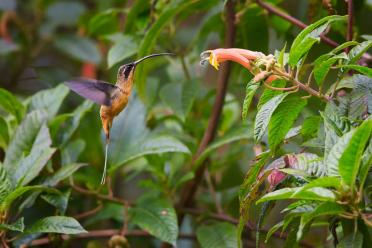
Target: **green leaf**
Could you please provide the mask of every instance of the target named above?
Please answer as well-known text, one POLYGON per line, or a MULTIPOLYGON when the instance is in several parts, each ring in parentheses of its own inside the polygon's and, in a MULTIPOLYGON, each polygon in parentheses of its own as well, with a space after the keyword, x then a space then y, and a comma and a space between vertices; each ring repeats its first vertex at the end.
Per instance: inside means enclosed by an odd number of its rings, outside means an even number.
MULTIPOLYGON (((173 2, 167 5, 160 14, 157 19, 147 31, 145 36, 142 40, 138 49, 138 58, 143 57, 151 53, 162 30, 164 30, 164 27, 172 21, 173 17, 187 9, 195 8, 200 6, 203 1, 182 1, 180 2, 173 2)), ((142 99, 145 99, 146 79, 147 75, 146 64, 143 64, 137 68, 136 77, 136 81, 138 92, 142 99)))
POLYGON ((314 77, 318 85, 319 86, 323 85, 323 83, 332 65, 339 60, 344 59, 348 59, 346 53, 342 53, 337 55, 331 56, 331 57, 324 60, 316 60, 314 63, 314 70, 313 68, 314 77))
POLYGON ((0 117, 0 148, 3 148, 5 150, 7 148, 9 141, 9 133, 7 121, 1 116, 0 117))
POLYGON ((252 80, 247 84, 246 89, 246 93, 245 98, 243 103, 242 114, 242 119, 245 120, 246 120, 249 108, 252 100, 256 92, 260 85, 258 82, 255 82, 252 80))
POLYGON ((359 176, 360 180, 360 189, 362 189, 367 178, 368 174, 369 171, 372 165, 372 142, 369 142, 369 144, 364 153, 362 157, 360 168, 359 176))
POLYGON ((349 58, 348 64, 355 64, 360 58, 372 45, 372 41, 370 39, 369 41, 365 41, 357 45, 350 50, 348 54, 349 58))
POLYGON ((30 99, 29 108, 30 111, 43 109, 44 110, 45 110, 48 115, 48 119, 50 119, 56 115, 64 99, 67 95, 69 91, 67 86, 63 84, 59 84, 59 85, 52 89, 51 89, 40 91, 32 96, 30 99))
POLYGON ((62 166, 59 170, 50 177, 46 178, 43 182, 42 185, 53 187, 55 186, 61 181, 67 178, 73 174, 75 172, 82 167, 87 165, 88 164, 78 163, 73 163, 71 164, 62 166))
POLYGON ((146 112, 145 107, 138 97, 133 97, 124 111, 120 113, 116 119, 111 131, 110 151, 109 154, 108 159, 110 167, 109 171, 112 172, 121 166, 130 161, 145 155, 166 153, 171 152, 176 152, 188 154, 190 153, 189 149, 181 142, 177 139, 166 134, 160 134, 152 133, 147 129, 145 119, 146 112))
POLYGON ((278 60, 278 62, 283 68, 286 64, 284 60, 284 57, 287 44, 286 42, 283 48, 280 52, 278 60))
POLYGON ((324 187, 328 188, 331 187, 336 189, 340 187, 341 186, 341 182, 340 178, 336 177, 321 177, 313 180, 308 183, 301 188, 301 191, 303 191, 307 190, 311 188, 318 187, 324 187))
POLYGON ((283 140, 297 118, 301 111, 307 103, 307 101, 301 98, 297 97, 290 97, 292 98, 287 98, 282 102, 278 106, 272 116, 269 124, 268 139, 269 144, 271 149, 274 150, 283 140))
POLYGON ((20 123, 23 117, 25 112, 25 108, 19 100, 9 92, 4 89, 0 88, 0 100, 1 98, 0 105, 0 109, 1 109, 13 115, 16 119, 18 123, 20 123))
MULTIPOLYGON (((55 130, 56 134, 55 142, 52 143, 54 143, 60 147, 63 147, 69 140, 79 125, 81 120, 87 112, 91 110, 93 106, 92 102, 88 100, 86 100, 77 108, 72 112, 72 114, 67 116, 66 118, 64 114, 61 121, 53 124, 57 124, 58 125, 52 128, 55 130), (60 124, 64 123, 63 128, 61 128, 60 124)), ((57 118, 59 119, 58 115, 57 118)))
POLYGON ((24 218, 22 218, 24 217, 20 218, 15 222, 11 224, 0 224, 0 230, 7 230, 14 231, 23 232, 23 231, 25 227, 24 222, 24 218))
POLYGON ((63 35, 65 36, 60 36, 55 39, 55 47, 65 54, 82 62, 90 62, 98 65, 101 61, 101 55, 96 45, 92 40, 85 37, 81 37, 69 35, 63 35))
POLYGON ((137 20, 138 22, 139 16, 140 14, 149 9, 150 9, 150 5, 151 3, 147 0, 137 0, 131 5, 130 10, 126 18, 124 30, 127 32, 125 33, 132 33, 135 31, 136 25, 137 20))
POLYGON ((372 119, 363 122, 363 124, 356 129, 341 156, 339 162, 339 172, 342 178, 345 183, 352 187, 353 186, 359 171, 361 160, 365 146, 366 146, 367 142, 371 140, 372 135, 372 119))
POLYGON ((356 65, 341 65, 337 67, 339 68, 343 68, 355 70, 369 77, 372 77, 372 69, 369 68, 364 66, 356 65))
POLYGON ((268 101, 259 109, 255 119, 254 130, 254 139, 256 142, 260 141, 260 140, 265 132, 266 129, 269 124, 271 117, 275 110, 285 98, 288 94, 289 93, 283 93, 272 98, 268 101))
POLYGON ((222 146, 223 146, 230 143, 241 140, 246 140, 251 138, 251 134, 250 129, 248 126, 243 126, 238 128, 234 128, 234 130, 230 131, 223 136, 218 138, 210 144, 208 146, 199 157, 195 162, 196 167, 208 157, 211 153, 215 151, 222 146))
POLYGON ((303 231, 306 225, 315 218, 321 216, 328 215, 332 215, 332 216, 340 214, 346 211, 345 210, 341 205, 333 202, 324 202, 317 206, 314 211, 308 213, 302 214, 299 229, 297 233, 297 238, 298 242, 302 237, 303 235, 303 231))
POLYGON ((163 199, 156 197, 151 198, 140 201, 136 207, 129 209, 130 218, 132 223, 137 225, 159 239, 168 243, 175 245, 177 240, 178 232, 177 214, 170 202, 163 199))
POLYGON ((111 8, 101 12, 100 12, 93 17, 89 20, 88 29, 89 33, 100 37, 117 32, 119 29, 120 31, 118 13, 123 10, 122 9, 116 8, 111 8))
POLYGON ((336 21, 345 21, 347 16, 340 16, 334 15, 332 16, 328 16, 308 26, 308 27, 301 31, 299 35, 295 39, 292 44, 289 55, 289 63, 293 68, 300 60, 310 49, 314 44, 320 40, 320 36, 330 23, 336 21))
POLYGON ((4 201, 3 200, 9 193, 12 189, 12 185, 10 180, 7 174, 7 172, 4 168, 4 167, 0 162, 0 202, 4 201))
POLYGON ((364 119, 363 117, 367 114, 365 113, 372 114, 372 78, 362 75, 356 74, 358 75, 353 75, 352 79, 355 83, 355 86, 350 95, 349 109, 348 112, 349 118, 354 119, 364 119))
POLYGON ((84 140, 82 139, 77 139, 68 143, 64 148, 61 153, 61 164, 66 165, 66 164, 70 164, 76 162, 81 153, 83 152, 86 146, 86 144, 84 140))
POLYGON ((50 192, 54 193, 58 193, 58 191, 54 189, 37 185, 38 186, 29 186, 19 187, 12 191, 8 194, 6 196, 0 204, 0 212, 8 210, 11 205, 14 201, 15 200, 20 197, 24 194, 29 192, 42 191, 50 192))
POLYGON ((132 56, 136 53, 138 47, 138 43, 135 41, 133 37, 128 35, 125 35, 119 39, 110 49, 108 53, 107 62, 108 60, 108 67, 110 68, 114 65, 132 56))
POLYGON ((301 129, 301 135, 303 136, 304 140, 308 140, 308 139, 316 137, 320 125, 321 119, 322 121, 321 117, 317 116, 311 116, 307 118, 306 118, 303 123, 301 129))
POLYGON ((302 187, 295 187, 293 188, 285 188, 268 193, 259 199, 256 203, 257 204, 262 202, 274 200, 295 199, 309 200, 326 201, 335 201, 335 197, 334 193, 330 190, 323 188, 319 187, 315 187, 304 191, 301 190, 302 187))
MULTIPOLYGON (((265 88, 259 100, 257 107, 259 109, 261 109, 264 104, 274 97, 283 93, 283 91, 276 90, 272 90, 268 88, 265 88)), ((286 81, 282 79, 277 79, 272 82, 271 81, 271 86, 279 88, 285 87, 286 85, 286 81)))
POLYGON ((72 190, 67 190, 67 191, 61 194, 45 194, 40 197, 53 206, 57 208, 60 214, 64 215, 66 211, 70 195, 71 191, 72 190))
POLYGON ((220 222, 215 224, 206 226, 204 225, 197 227, 197 238, 202 248, 237 248, 237 231, 235 226, 229 223, 224 222, 220 222))
POLYGON ((12 174, 11 178, 14 185, 26 186, 30 182, 36 177, 37 177, 40 172, 44 167, 54 153, 56 149, 50 147, 51 143, 51 140, 48 129, 44 124, 40 129, 38 134, 35 140, 29 155, 22 159, 20 161, 18 165, 12 168, 12 174))
POLYGON ((354 46, 359 44, 358 42, 354 41, 348 41, 338 46, 332 50, 329 54, 335 54, 341 51, 350 46, 354 46))
POLYGON ((317 154, 309 153, 301 153, 297 154, 288 154, 286 155, 288 160, 289 160, 289 167, 293 169, 300 170, 306 173, 307 175, 315 177, 321 177, 325 175, 326 173, 326 167, 324 163, 323 158, 316 155, 317 154))
POLYGON ((87 233, 87 231, 80 225, 78 221, 71 217, 59 216, 50 216, 37 221, 37 222, 33 224, 30 228, 26 229, 25 232, 30 233, 51 233, 72 234, 87 233))
POLYGON ((283 227, 284 223, 283 219, 282 221, 278 222, 278 223, 271 227, 267 233, 265 241, 266 244, 267 242, 270 238, 278 229, 283 227))
POLYGON ((328 156, 326 161, 327 169, 327 175, 330 176, 340 176, 339 169, 339 161, 346 148, 350 141, 355 131, 356 130, 352 130, 341 137, 337 142, 331 149, 328 156))
POLYGON ((9 171, 14 171, 14 169, 18 164, 22 156, 29 154, 36 138, 43 124, 46 120, 46 112, 38 110, 30 113, 23 119, 21 124, 17 128, 12 138, 7 150, 4 162, 4 167, 9 171))

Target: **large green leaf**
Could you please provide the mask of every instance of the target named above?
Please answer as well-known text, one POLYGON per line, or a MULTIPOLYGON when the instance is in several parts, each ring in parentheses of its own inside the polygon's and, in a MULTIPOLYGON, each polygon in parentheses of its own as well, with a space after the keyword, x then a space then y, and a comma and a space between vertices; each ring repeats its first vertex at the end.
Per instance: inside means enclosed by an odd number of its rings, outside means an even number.
POLYGON ((262 202, 274 200, 295 199, 307 200, 326 201, 335 201, 335 197, 334 193, 330 190, 323 188, 319 187, 315 187, 304 191, 301 190, 301 187, 295 187, 293 188, 285 188, 268 193, 259 199, 256 203, 257 204, 262 202))
POLYGON ((63 147, 69 140, 79 125, 81 120, 86 113, 92 109, 93 105, 92 101, 86 100, 77 108, 71 113, 73 114, 64 115, 60 115, 63 117, 61 121, 59 117, 60 116, 58 116, 50 122, 50 124, 51 130, 55 130, 54 132, 56 136, 53 140, 54 140, 54 144, 58 145, 59 147, 63 147), (63 129, 61 126, 63 123, 63 129))
POLYGON ((350 69, 357 71, 371 78, 372 76, 372 69, 369 68, 364 66, 356 65, 340 65, 339 68, 343 68, 350 69))
POLYGON ((331 56, 331 57, 324 60, 316 60, 314 63, 314 70, 313 68, 314 77, 316 81, 319 86, 323 85, 323 83, 332 65, 337 61, 341 59, 348 59, 346 53, 342 53, 340 54, 331 56))
POLYGON ((320 40, 320 36, 330 23, 336 21, 344 21, 346 20, 345 16, 340 16, 334 15, 332 16, 328 16, 310 25, 301 32, 295 39, 292 44, 289 55, 289 63, 292 67, 296 65, 300 60, 310 49, 314 44, 320 40))
POLYGON ((86 166, 86 164, 80 163, 71 163, 73 164, 64 165, 57 171, 51 176, 45 179, 42 183, 42 185, 53 187, 55 186, 61 181, 67 178, 73 174, 73 173, 79 169, 84 166, 86 166))
POLYGON ((369 41, 365 41, 357 45, 350 50, 348 54, 349 58, 348 64, 352 64, 356 63, 359 59, 372 45, 372 41, 370 39, 369 41))
POLYGON ((363 119, 366 113, 371 114, 372 112, 372 78, 362 75, 357 74, 352 76, 351 80, 354 80, 355 86, 350 95, 350 99, 348 112, 349 118, 354 119, 363 119))
POLYGON ((252 100, 256 92, 260 85, 259 82, 254 82, 254 80, 251 80, 246 86, 245 98, 243 103, 242 112, 242 119, 245 120, 246 120, 249 108, 252 100))
POLYGON ((145 121, 145 113, 146 115, 145 107, 138 97, 132 97, 128 105, 126 108, 115 120, 111 132, 111 139, 109 147, 109 154, 108 159, 110 167, 110 172, 111 172, 128 162, 134 159, 151 154, 158 154, 170 152, 190 153, 189 149, 181 142, 177 139, 166 134, 162 134, 152 133, 147 129, 145 121))
POLYGON ((306 213, 301 216, 301 220, 298 232, 297 233, 297 239, 298 241, 302 238, 304 229, 307 224, 312 220, 317 217, 327 215, 337 215, 343 213, 345 210, 342 206, 334 202, 324 202, 317 206, 314 211, 307 213, 306 213))
POLYGON ((246 140, 251 138, 251 129, 247 126, 243 126, 235 129, 227 133, 223 136, 218 138, 209 145, 208 146, 198 158, 195 162, 196 167, 198 165, 208 157, 211 153, 215 151, 220 147, 227 144, 237 141, 242 140, 246 140))
POLYGON ((364 153, 362 157, 360 168, 359 176, 360 180, 360 188, 364 188, 363 187, 368 175, 368 173, 372 165, 372 142, 369 142, 369 144, 364 153))
POLYGON ((7 196, 12 189, 12 185, 10 180, 7 174, 7 172, 4 168, 4 167, 0 162, 0 202, 7 196))
POLYGON ((355 131, 356 130, 352 130, 341 137, 337 142, 332 148, 330 151, 326 161, 327 169, 327 175, 330 176, 340 176, 339 169, 339 162, 340 158, 348 145, 355 131))
POLYGON ((11 180, 12 178, 13 185, 17 185, 24 186, 26 185, 36 177, 37 177, 40 172, 44 167, 52 155, 55 151, 55 149, 50 147, 51 143, 51 140, 48 129, 45 124, 40 128, 38 135, 35 140, 29 155, 22 159, 17 166, 14 166, 11 171, 12 171, 11 180))
MULTIPOLYGON (((271 99, 276 96, 282 94, 283 91, 268 89, 270 88, 265 88, 259 100, 257 107, 258 109, 262 109, 260 108, 271 99)), ((282 79, 277 79, 272 82, 271 81, 271 86, 278 88, 281 88, 286 86, 286 81, 282 79)))
POLYGON ((153 197, 141 201, 134 207, 129 210, 130 217, 132 223, 137 225, 151 234, 161 240, 169 243, 175 245, 177 240, 178 232, 177 216, 176 212, 172 206, 171 203, 161 198, 153 197))
POLYGON ((69 91, 67 87, 63 84, 59 84, 59 85, 52 89, 51 89, 40 91, 32 96, 30 99, 29 108, 32 112, 32 110, 37 110, 41 109, 45 110, 48 115, 48 119, 50 119, 56 115, 64 99, 67 95, 69 91))
POLYGON ((346 184, 352 187, 354 184, 359 170, 364 149, 368 141, 371 141, 372 135, 372 119, 363 122, 363 124, 356 129, 344 150, 339 160, 339 173, 346 184))
POLYGON ((65 36, 60 36, 55 39, 55 45, 57 49, 69 56, 78 60, 82 62, 90 62, 95 64, 99 64, 101 60, 101 55, 95 43, 90 39, 83 37, 68 35, 63 35, 65 36))
POLYGON ((275 110, 288 94, 289 93, 283 93, 272 98, 264 104, 262 106, 258 111, 258 112, 255 119, 254 130, 254 138, 256 142, 260 141, 260 140, 265 132, 267 127, 269 124, 271 117, 275 110))
POLYGON ((7 230, 14 231, 23 232, 25 226, 24 223, 24 219, 23 217, 19 219, 15 222, 11 224, 0 224, 0 230, 7 230))
POLYGON ((124 12, 124 10, 120 8, 110 8, 97 14, 89 20, 88 29, 89 33, 93 35, 95 35, 99 37, 105 37, 105 36, 116 32, 120 29, 119 24, 120 18, 118 18, 118 13, 123 12, 124 12))
POLYGON ((80 225, 78 221, 71 217, 59 216, 50 216, 37 221, 37 222, 33 224, 30 228, 26 229, 25 232, 30 233, 51 233, 72 234, 87 233, 87 231, 80 225))
POLYGON ((268 139, 269 144, 271 149, 274 150, 283 140, 297 118, 301 111, 307 103, 307 101, 299 97, 290 97, 281 102, 279 106, 276 109, 272 116, 269 124, 268 139))
POLYGON ((197 228, 197 238, 202 248, 237 248, 237 231, 235 226, 229 223, 221 222, 220 223, 216 223, 212 225, 206 225, 208 226, 202 225, 197 228))
POLYGON ((329 188, 330 187, 338 189, 341 185, 341 181, 340 178, 336 177, 319 177, 321 178, 317 178, 311 181, 305 185, 300 189, 302 191, 307 190, 311 188, 318 187, 325 187, 329 188))
POLYGON ((61 194, 45 194, 40 197, 50 204, 58 209, 59 213, 63 215, 65 214, 70 196, 71 191, 70 189, 65 192, 61 194))
POLYGON ((7 112, 13 115, 16 119, 18 123, 20 123, 22 119, 25 112, 25 108, 19 100, 9 92, 4 89, 0 88, 0 109, 2 109, 7 112))
POLYGON ((0 203, 0 212, 3 211, 7 210, 16 199, 20 197, 24 194, 30 192, 40 191, 44 191, 54 193, 59 193, 57 190, 50 188, 42 186, 37 185, 35 186, 29 186, 19 187, 12 191, 8 194, 6 196, 0 203))
POLYGON ((9 133, 7 121, 1 116, 0 117, 0 148, 3 148, 5 151, 5 149, 8 145, 9 141, 9 133))
POLYGON ((40 110, 38 110, 30 113, 24 118, 22 122, 17 128, 12 138, 7 150, 4 162, 4 166, 9 172, 14 171, 19 162, 22 157, 29 154, 41 127, 46 120, 47 116, 45 112, 40 110))
POLYGON ((126 35, 122 37, 118 39, 118 40, 110 49, 107 56, 108 66, 109 67, 111 67, 119 62, 120 62, 134 55, 136 52, 138 45, 138 43, 134 40, 135 39, 131 36, 126 35))

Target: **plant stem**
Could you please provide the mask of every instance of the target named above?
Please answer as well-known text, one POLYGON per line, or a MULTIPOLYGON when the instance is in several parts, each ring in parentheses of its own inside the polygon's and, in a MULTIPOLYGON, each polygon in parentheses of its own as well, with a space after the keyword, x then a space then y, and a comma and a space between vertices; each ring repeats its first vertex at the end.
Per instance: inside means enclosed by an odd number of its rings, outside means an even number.
MULTIPOLYGON (((353 38, 353 1, 351 0, 347 0, 348 16, 348 23, 346 39, 347 41, 351 41, 353 38)), ((346 53, 348 53, 350 51, 350 47, 347 47, 346 49, 346 53)))

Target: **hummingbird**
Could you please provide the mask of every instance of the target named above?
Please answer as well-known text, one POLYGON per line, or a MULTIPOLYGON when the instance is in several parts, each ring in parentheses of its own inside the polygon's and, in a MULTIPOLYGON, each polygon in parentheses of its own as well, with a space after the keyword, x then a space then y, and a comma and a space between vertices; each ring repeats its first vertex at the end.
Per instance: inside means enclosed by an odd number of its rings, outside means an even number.
POLYGON ((146 56, 135 61, 121 66, 119 67, 117 75, 117 80, 115 85, 113 84, 98 80, 82 78, 66 81, 65 84, 73 91, 83 97, 93 101, 100 105, 100 116, 104 133, 106 138, 104 170, 102 175, 101 184, 105 183, 107 163, 108 146, 110 141, 110 130, 112 126, 114 118, 122 111, 124 110, 128 103, 132 90, 134 82, 134 73, 137 65, 147 59, 158 56, 176 55, 172 53, 159 53, 146 56))

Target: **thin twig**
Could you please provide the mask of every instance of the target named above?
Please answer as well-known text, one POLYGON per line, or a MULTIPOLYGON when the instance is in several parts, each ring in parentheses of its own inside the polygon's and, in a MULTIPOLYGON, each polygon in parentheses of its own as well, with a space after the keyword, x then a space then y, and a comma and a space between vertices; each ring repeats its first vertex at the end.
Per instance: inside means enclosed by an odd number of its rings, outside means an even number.
POLYGON ((71 185, 72 188, 76 191, 83 194, 92 196, 98 199, 104 200, 112 202, 117 203, 124 205, 127 204, 131 204, 125 200, 111 196, 99 194, 99 193, 95 191, 91 191, 80 187, 76 185, 71 185))
MULTIPOLYGON (((70 237, 69 235, 61 235, 62 240, 67 240, 71 238, 74 239, 98 238, 105 238, 120 234, 120 230, 116 229, 108 229, 104 230, 92 230, 87 233, 78 234, 70 237)), ((47 237, 43 238, 42 238, 34 240, 28 245, 23 246, 24 248, 28 247, 44 245, 47 245, 52 241, 47 237)), ((139 230, 134 230, 127 232, 125 236, 138 237, 152 237, 152 235, 145 231, 139 230)), ((196 237, 195 234, 179 233, 178 237, 182 239, 194 239, 195 241, 196 237)))
POLYGON ((98 203, 100 204, 95 208, 85 212, 77 214, 78 215, 72 216, 76 219, 80 219, 88 217, 95 214, 100 211, 103 207, 103 204, 102 203, 98 203))
MULTIPOLYGON (((348 16, 348 25, 346 39, 347 41, 351 41, 353 38, 353 1, 351 0, 347 0, 348 16)), ((347 47, 346 49, 346 53, 348 53, 350 51, 350 47, 347 47)))

